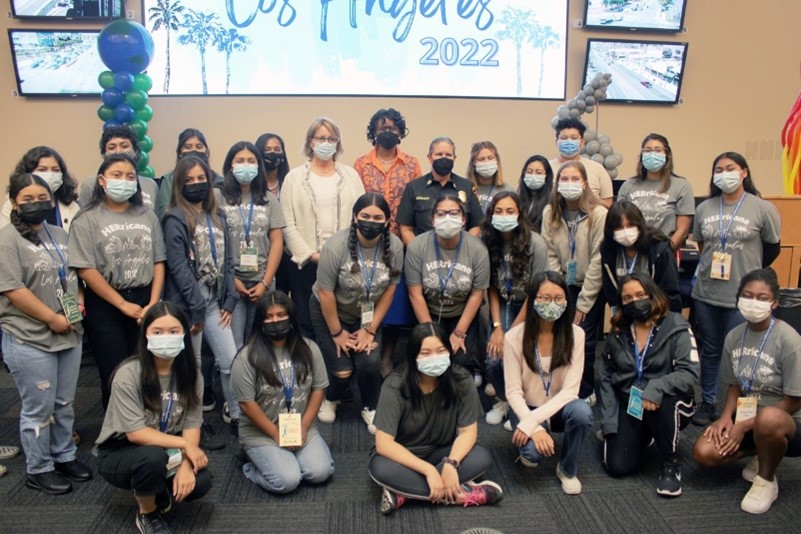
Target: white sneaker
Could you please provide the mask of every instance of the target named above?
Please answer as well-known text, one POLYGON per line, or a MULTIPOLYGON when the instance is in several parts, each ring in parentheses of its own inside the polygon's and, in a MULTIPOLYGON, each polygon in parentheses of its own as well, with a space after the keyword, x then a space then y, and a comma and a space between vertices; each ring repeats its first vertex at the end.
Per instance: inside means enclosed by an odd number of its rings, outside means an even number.
POLYGON ((497 401, 493 406, 491 410, 486 413, 485 419, 487 424, 493 425, 497 425, 502 423, 508 412, 509 408, 509 403, 502 401, 497 401))
POLYGON ((768 481, 756 474, 750 489, 741 502, 741 509, 747 513, 760 514, 769 510, 772 504, 778 496, 778 484, 776 478, 772 481, 768 481))
POLYGON ((485 387, 484 392, 487 397, 496 397, 496 391, 494 387, 491 383, 487 383, 485 387))
POLYGON ((593 392, 591 395, 583 399, 590 407, 594 407, 595 406, 597 402, 597 398, 595 393, 593 392))
POLYGON ((753 482, 755 477, 758 473, 759 465, 758 458, 755 454, 749 461, 743 469, 741 474, 743 479, 749 482, 753 482))
POLYGON ((556 476, 560 479, 564 493, 571 495, 575 495, 580 494, 582 487, 581 483, 576 476, 570 477, 563 472, 559 463, 558 462, 556 469, 556 476))
POLYGON ((364 408, 361 412, 361 416, 366 425, 368 430, 370 434, 375 435, 376 431, 376 427, 373 423, 376 412, 375 410, 369 410, 368 408, 364 408))
POLYGON ((322 423, 333 423, 336 418, 336 411, 338 402, 324 399, 319 410, 318 415, 318 420, 322 423))
POLYGON ((509 432, 512 432, 513 430, 512 426, 511 421, 507 419, 504 423, 503 425, 503 429, 509 432))
POLYGON ((230 424, 232 422, 232 418, 230 414, 229 405, 227 401, 223 403, 222 419, 226 424, 230 424))
POLYGON ((530 461, 530 460, 526 458, 521 455, 519 455, 516 460, 516 462, 518 462, 523 466, 527 468, 534 468, 538 467, 538 463, 530 461))
POLYGON ((605 442, 605 437, 602 429, 599 429, 596 433, 595 435, 598 440, 602 442, 605 442))
POLYGON ((473 376, 474 381, 476 388, 480 388, 482 386, 483 382, 483 378, 481 374, 477 373, 476 372, 473 376))

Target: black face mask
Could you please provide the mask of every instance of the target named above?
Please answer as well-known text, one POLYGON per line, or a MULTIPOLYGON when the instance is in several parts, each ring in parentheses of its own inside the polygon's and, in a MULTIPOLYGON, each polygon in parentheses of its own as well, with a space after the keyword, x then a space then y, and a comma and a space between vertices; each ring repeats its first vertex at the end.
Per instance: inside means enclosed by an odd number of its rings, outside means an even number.
POLYGON ((275 170, 282 164, 284 160, 284 156, 281 154, 272 152, 270 153, 263 153, 264 162, 266 169, 270 171, 275 170))
POLYGON ((280 340, 286 338, 288 334, 293 330, 289 319, 286 319, 267 323, 262 323, 262 331, 265 336, 272 340, 280 340))
POLYGON ((209 193, 209 182, 198 182, 200 183, 187 184, 183 186, 182 193, 185 199, 191 203, 196 203, 201 202, 207 198, 209 193))
POLYGON ((443 157, 437 159, 432 162, 432 168, 438 175, 443 176, 449 175, 453 168, 454 162, 452 159, 443 157))
POLYGON ((357 220, 356 224, 359 231, 365 239, 370 240, 375 238, 382 234, 385 228, 385 223, 363 220, 357 220))
POLYGON ((400 143, 400 137, 396 133, 389 131, 384 131, 377 136, 376 140, 378 144, 382 147, 386 149, 392 149, 400 143))
POLYGON ((54 209, 50 201, 36 201, 23 204, 19 204, 17 208, 20 220, 29 225, 37 225, 42 223, 52 214, 54 209))
POLYGON ((622 310, 623 314, 630 319, 639 322, 645 322, 650 318, 653 301, 649 298, 636 300, 622 306, 622 310))

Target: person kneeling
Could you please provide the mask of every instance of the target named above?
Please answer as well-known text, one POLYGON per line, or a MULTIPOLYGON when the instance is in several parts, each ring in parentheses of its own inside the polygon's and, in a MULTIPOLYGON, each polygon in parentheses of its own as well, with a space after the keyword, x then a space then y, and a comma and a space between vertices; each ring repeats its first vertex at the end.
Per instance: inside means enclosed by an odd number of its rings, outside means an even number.
POLYGON ((239 431, 240 442, 249 460, 242 468, 246 478, 267 491, 278 493, 288 493, 294 490, 302 480, 315 484, 325 482, 334 473, 334 464, 327 444, 313 425, 329 382, 322 354, 315 343, 302 337, 300 326, 294 312, 294 305, 287 295, 279 291, 270 291, 257 302, 251 336, 234 360, 232 368, 232 391, 242 410, 239 431))
POLYGON ((382 387, 374 422, 377 430, 375 450, 369 464, 369 474, 374 481, 384 488, 380 508, 382 513, 388 514, 400 507, 407 498, 445 504, 475 505, 494 504, 502 499, 502 489, 491 481, 475 483, 475 479, 483 475, 491 463, 490 452, 476 443, 480 405, 472 375, 463 368, 451 365, 452 352, 446 335, 439 325, 428 322, 417 325, 411 333, 405 363, 388 376, 382 387))

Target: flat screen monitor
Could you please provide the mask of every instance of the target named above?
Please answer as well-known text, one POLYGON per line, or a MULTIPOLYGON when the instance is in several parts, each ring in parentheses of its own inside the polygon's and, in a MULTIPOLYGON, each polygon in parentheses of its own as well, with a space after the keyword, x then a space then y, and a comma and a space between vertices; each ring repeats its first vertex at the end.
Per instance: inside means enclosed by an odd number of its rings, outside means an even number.
POLYGON ((11 0, 11 12, 14 17, 22 19, 57 20, 72 20, 79 21, 106 20, 124 17, 124 0, 11 0))
POLYGON ((584 26, 588 28, 656 32, 670 32, 674 33, 682 31, 683 27, 686 8, 686 0, 585 0, 584 26))
POLYGON ((680 93, 688 45, 683 42, 667 42, 601 39, 588 39, 585 67, 584 84, 590 83, 598 72, 612 73, 612 81, 607 90, 607 102, 667 104, 679 104, 680 93))
POLYGON ((100 58, 97 48, 97 40, 100 30, 65 31, 8 29, 8 32, 17 82, 19 96, 69 96, 92 95, 97 97, 102 90, 98 83, 98 77, 101 72, 107 69, 100 58))

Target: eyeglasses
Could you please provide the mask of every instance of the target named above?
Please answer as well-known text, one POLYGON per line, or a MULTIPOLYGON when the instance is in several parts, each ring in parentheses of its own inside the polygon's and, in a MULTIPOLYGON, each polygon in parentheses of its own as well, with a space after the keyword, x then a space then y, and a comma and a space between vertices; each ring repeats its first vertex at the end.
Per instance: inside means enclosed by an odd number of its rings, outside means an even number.
POLYGON ((313 137, 312 139, 317 142, 326 142, 334 144, 338 143, 339 139, 336 137, 313 137))
POLYGON ((458 209, 454 209, 452 210, 434 210, 433 213, 434 217, 442 218, 448 216, 455 217, 459 217, 462 215, 462 211, 458 209))
POLYGON ((661 147, 657 147, 655 148, 645 148, 641 150, 642 155, 643 154, 652 154, 650 153, 665 154, 667 150, 661 147))
POLYGON ((544 304, 556 303, 561 305, 566 301, 565 297, 561 295, 554 297, 549 296, 545 295, 537 295, 535 298, 537 302, 544 304))

